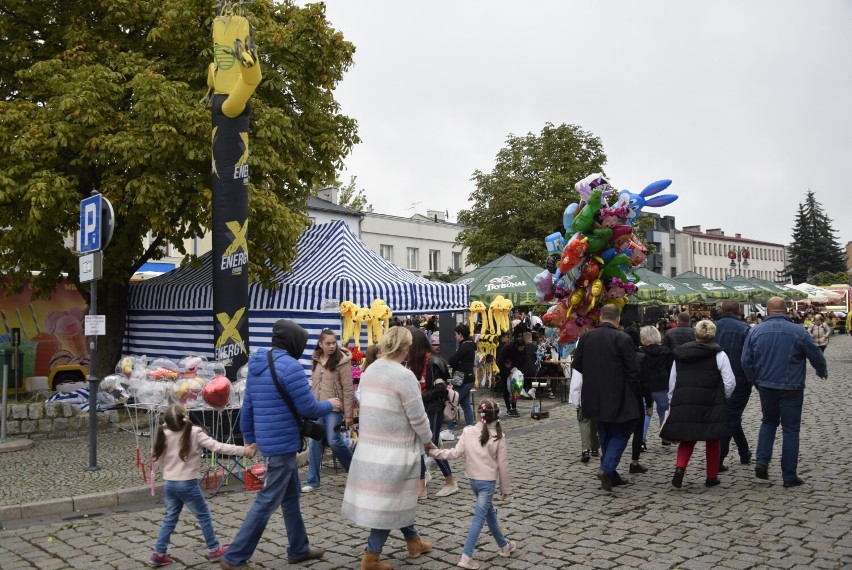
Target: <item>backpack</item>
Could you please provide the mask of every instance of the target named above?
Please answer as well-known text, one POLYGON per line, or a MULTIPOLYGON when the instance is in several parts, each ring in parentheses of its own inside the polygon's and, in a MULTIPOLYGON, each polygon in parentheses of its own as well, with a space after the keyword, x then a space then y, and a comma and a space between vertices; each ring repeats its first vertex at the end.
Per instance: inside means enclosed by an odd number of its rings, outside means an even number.
POLYGON ((460 396, 450 383, 447 387, 447 398, 445 402, 444 413, 444 422, 450 422, 456 419, 459 401, 460 396))

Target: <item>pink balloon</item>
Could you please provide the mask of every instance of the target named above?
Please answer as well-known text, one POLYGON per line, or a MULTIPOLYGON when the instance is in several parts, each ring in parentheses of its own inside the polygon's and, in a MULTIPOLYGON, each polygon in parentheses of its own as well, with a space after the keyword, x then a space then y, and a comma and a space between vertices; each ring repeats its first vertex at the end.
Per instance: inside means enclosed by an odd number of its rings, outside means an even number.
POLYGON ((222 408, 227 405, 230 397, 231 387, 231 382, 226 376, 217 375, 203 387, 202 395, 205 402, 213 408, 222 408))

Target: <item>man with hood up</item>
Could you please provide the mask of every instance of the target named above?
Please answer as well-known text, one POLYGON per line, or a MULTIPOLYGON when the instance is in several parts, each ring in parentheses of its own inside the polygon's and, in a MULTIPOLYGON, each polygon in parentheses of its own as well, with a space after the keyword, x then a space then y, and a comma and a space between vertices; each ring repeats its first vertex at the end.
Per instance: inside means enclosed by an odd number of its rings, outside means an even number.
MULTIPOLYGON (((240 424, 246 445, 255 443, 266 459, 266 472, 263 487, 249 511, 242 526, 221 562, 222 569, 242 568, 253 554, 271 516, 277 509, 282 509, 289 543, 287 558, 290 564, 323 557, 324 549, 310 547, 300 508, 301 487, 296 459, 302 445, 300 426, 280 394, 270 370, 267 351, 260 350, 251 355, 248 364, 249 373, 243 405, 241 411, 240 424)), ((315 418, 342 409, 338 398, 317 402, 313 396, 303 367, 298 361, 306 346, 308 335, 304 329, 292 321, 281 319, 274 323, 271 352, 278 383, 291 398, 299 414, 304 417, 315 418)))

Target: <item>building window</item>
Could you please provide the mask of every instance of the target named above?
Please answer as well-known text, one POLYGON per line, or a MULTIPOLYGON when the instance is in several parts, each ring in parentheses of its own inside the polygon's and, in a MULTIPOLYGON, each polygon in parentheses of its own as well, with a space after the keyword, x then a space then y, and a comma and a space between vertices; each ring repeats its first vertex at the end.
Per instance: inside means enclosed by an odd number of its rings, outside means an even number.
POLYGON ((452 269, 455 271, 461 271, 461 252, 452 252, 452 269))
POLYGON ((393 262, 393 245, 380 244, 380 256, 385 260, 389 262, 393 262))
POLYGON ((677 272, 675 267, 671 267, 673 268, 670 268, 670 277, 672 278, 676 277, 677 272))
POLYGON ((407 250, 407 269, 416 271, 418 268, 418 249, 409 247, 407 250))
POLYGON ((440 272, 440 250, 429 250, 429 272, 431 273, 440 272))

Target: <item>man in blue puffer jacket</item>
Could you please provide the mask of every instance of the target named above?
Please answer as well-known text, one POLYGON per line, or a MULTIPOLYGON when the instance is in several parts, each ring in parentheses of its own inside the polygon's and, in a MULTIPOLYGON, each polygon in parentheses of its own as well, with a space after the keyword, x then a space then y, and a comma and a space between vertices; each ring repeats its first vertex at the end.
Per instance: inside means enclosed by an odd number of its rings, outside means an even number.
POLYGON ((766 302, 767 318, 763 323, 752 328, 747 335, 743 348, 741 360, 742 367, 749 379, 758 386, 762 412, 762 421, 759 433, 756 454, 755 475, 761 479, 768 479, 768 464, 771 459, 778 424, 782 426, 783 435, 781 465, 784 487, 797 487, 804 482, 797 474, 799 446, 799 436, 806 372, 806 359, 813 366, 818 377, 827 379, 828 373, 825 357, 806 330, 788 317, 785 302, 781 297, 772 297, 766 302))
MULTIPOLYGON (((310 547, 300 508, 301 485, 297 468, 296 455, 300 450, 302 441, 299 426, 276 387, 268 365, 267 351, 256 351, 248 361, 249 372, 243 405, 241 410, 240 425, 246 445, 256 444, 266 459, 266 471, 263 488, 259 493, 236 537, 221 561, 222 569, 242 568, 253 554, 271 516, 275 510, 282 508, 289 543, 287 558, 290 564, 323 557, 324 549, 310 547)), ((292 321, 281 319, 274 324, 272 339, 272 354, 278 381, 293 401, 300 416, 315 418, 342 409, 338 398, 318 402, 314 399, 304 369, 298 361, 306 346, 308 335, 304 329, 292 321)))

